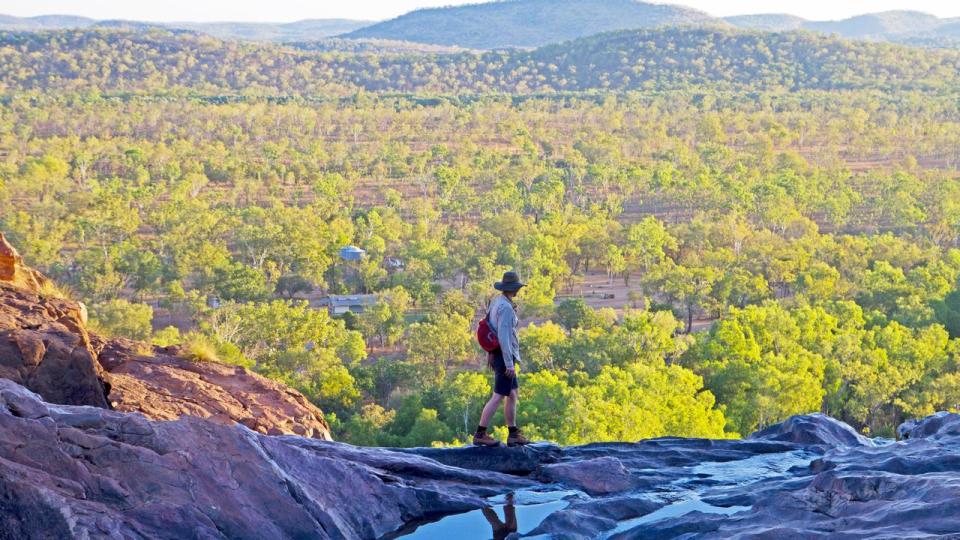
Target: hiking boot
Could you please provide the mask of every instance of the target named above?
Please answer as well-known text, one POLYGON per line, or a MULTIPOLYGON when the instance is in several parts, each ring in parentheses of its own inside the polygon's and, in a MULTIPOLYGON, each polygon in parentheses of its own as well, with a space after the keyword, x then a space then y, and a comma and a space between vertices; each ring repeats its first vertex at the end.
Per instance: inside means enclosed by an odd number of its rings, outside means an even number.
POLYGON ((485 432, 481 434, 475 434, 473 438, 473 445, 477 446, 494 447, 499 446, 500 442, 496 439, 492 437, 489 433, 485 432))
POLYGON ((507 443, 508 447, 523 446, 529 444, 530 440, 526 438, 523 434, 521 430, 517 429, 516 431, 508 436, 507 443))

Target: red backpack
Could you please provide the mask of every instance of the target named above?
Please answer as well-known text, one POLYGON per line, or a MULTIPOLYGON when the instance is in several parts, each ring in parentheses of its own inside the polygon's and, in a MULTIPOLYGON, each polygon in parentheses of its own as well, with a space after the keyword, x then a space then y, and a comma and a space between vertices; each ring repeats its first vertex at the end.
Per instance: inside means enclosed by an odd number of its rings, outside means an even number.
POLYGON ((482 349, 488 352, 493 352, 500 348, 498 338, 495 331, 491 327, 489 323, 489 314, 479 321, 477 332, 477 340, 482 349))

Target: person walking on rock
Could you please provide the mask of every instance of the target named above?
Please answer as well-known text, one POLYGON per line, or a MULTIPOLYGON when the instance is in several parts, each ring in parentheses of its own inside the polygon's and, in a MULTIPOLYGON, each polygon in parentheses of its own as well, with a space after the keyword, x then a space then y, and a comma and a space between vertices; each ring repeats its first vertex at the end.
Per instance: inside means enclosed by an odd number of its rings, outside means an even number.
POLYGON ((488 323, 494 331, 500 346, 491 352, 491 365, 495 374, 493 394, 483 409, 478 427, 473 439, 473 444, 480 446, 498 446, 499 442, 486 431, 502 400, 504 403, 504 415, 509 431, 507 442, 508 446, 527 445, 529 441, 516 425, 516 414, 519 384, 517 375, 520 359, 517 331, 518 321, 514 299, 519 290, 525 285, 515 271, 508 271, 503 276, 502 280, 494 284, 494 288, 502 292, 492 301, 487 314, 488 323))

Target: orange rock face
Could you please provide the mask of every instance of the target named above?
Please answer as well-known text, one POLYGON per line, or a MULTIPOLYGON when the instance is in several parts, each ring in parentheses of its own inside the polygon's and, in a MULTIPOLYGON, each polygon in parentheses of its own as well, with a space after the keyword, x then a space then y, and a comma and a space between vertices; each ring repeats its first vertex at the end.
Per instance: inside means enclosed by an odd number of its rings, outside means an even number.
POLYGON ((265 378, 240 367, 208 362, 198 362, 182 358, 177 347, 155 348, 147 355, 137 349, 143 345, 126 340, 113 340, 104 344, 98 357, 101 364, 110 375, 111 387, 108 398, 114 409, 127 412, 139 412, 152 419, 171 420, 188 415, 229 423, 240 423, 255 431, 268 435, 291 434, 331 441, 330 432, 321 412, 300 393, 280 383, 265 378))
POLYGON ((24 265, 22 258, 14 247, 7 240, 0 231, 0 283, 5 283, 34 292, 39 292, 49 283, 48 279, 40 273, 24 265))
POLYGON ((82 320, 80 303, 45 297, 26 289, 17 288, 0 281, 0 376, 14 381, 40 394, 48 402, 73 405, 87 405, 105 408, 109 407, 107 400, 109 381, 94 353, 82 320))
POLYGON ((293 434, 325 440, 332 438, 321 411, 295 390, 239 367, 207 362, 195 362, 181 358, 176 348, 159 348, 127 340, 105 340, 86 331, 86 310, 82 303, 42 295, 48 280, 42 274, 24 265, 16 250, 0 235, 0 377, 12 380, 39 394, 49 403, 91 406, 138 412, 151 419, 171 420, 190 415, 230 424, 239 423, 266 435, 293 434))
POLYGON ((12 247, 1 232, 0 235, 0 281, 13 282, 16 276, 16 270, 22 261, 16 249, 12 247))

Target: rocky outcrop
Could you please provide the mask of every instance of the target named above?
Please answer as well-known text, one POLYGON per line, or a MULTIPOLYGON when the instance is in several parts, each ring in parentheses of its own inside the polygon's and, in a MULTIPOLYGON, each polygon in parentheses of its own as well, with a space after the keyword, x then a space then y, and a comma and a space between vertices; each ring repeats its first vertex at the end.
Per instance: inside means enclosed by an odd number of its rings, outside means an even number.
POLYGON ((327 440, 332 438, 322 412, 297 391, 238 367, 208 362, 195 362, 185 359, 176 348, 159 348, 123 339, 107 340, 88 333, 86 309, 83 304, 49 295, 55 288, 42 274, 24 265, 22 259, 0 233, 0 377, 14 381, 41 395, 46 402, 70 405, 85 405, 140 413, 153 420, 171 420, 186 415, 208 418, 221 423, 240 423, 262 434, 292 434, 327 440))
POLYGON ((239 425, 228 425, 188 416, 171 422, 149 421, 140 415, 87 407, 46 405, 38 396, 7 380, 0 382, 0 537, 29 539, 52 538, 209 539, 376 538, 391 532, 407 521, 483 507, 487 496, 535 485, 531 480, 495 473, 483 473, 445 466, 427 458, 384 450, 355 448, 342 444, 298 437, 267 437, 239 425))
POLYGON ((33 292, 39 292, 51 283, 48 279, 40 273, 25 265, 22 258, 17 251, 7 240, 1 231, 0 233, 0 282, 7 283, 16 287, 33 292))
POLYGON ((0 281, 0 376, 23 385, 40 394, 49 402, 62 404, 87 405, 104 408, 108 407, 109 382, 94 353, 84 323, 84 311, 79 303, 44 296, 25 288, 18 288, 0 281))
POLYGON ((143 344, 124 340, 113 340, 103 344, 98 359, 111 378, 109 399, 113 408, 120 411, 139 412, 152 419, 173 420, 185 415, 207 418, 226 423, 238 422, 259 433, 273 435, 294 434, 306 437, 330 440, 331 434, 322 412, 300 393, 279 383, 255 374, 244 368, 211 362, 199 362, 184 358, 177 347, 143 349, 143 344))
POLYGON ((877 441, 844 436, 847 426, 821 415, 799 416, 745 440, 657 439, 632 443, 609 443, 563 448, 541 443, 527 448, 438 448, 397 450, 359 447, 296 436, 268 436, 239 425, 186 416, 170 421, 151 421, 138 414, 82 406, 50 405, 15 382, 0 379, 0 538, 112 539, 235 538, 448 538, 453 530, 459 538, 539 536, 559 539, 758 538, 956 538, 960 531, 960 432, 960 415, 937 415, 910 425, 911 437, 901 442, 877 441), (512 463, 513 475, 490 470, 498 462, 512 463))

